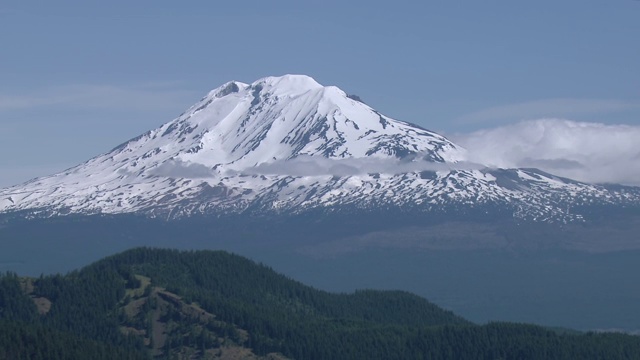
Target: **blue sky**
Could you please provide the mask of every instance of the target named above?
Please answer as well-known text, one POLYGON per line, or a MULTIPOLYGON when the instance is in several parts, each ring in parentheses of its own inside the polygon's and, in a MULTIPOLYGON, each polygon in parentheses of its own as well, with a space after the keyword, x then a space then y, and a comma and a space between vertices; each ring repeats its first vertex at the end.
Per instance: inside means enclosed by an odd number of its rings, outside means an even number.
POLYGON ((0 147, 0 186, 7 186, 77 164, 151 128, 171 120, 211 89, 229 80, 252 82, 264 76, 297 73, 308 74, 324 85, 335 85, 350 93, 357 94, 371 106, 392 117, 415 123, 447 135, 466 134, 541 118, 558 118, 609 125, 640 126, 640 1, 628 0, 600 1, 392 1, 326 1, 322 2, 272 1, 215 2, 211 1, 4 1, 0 3, 0 147))

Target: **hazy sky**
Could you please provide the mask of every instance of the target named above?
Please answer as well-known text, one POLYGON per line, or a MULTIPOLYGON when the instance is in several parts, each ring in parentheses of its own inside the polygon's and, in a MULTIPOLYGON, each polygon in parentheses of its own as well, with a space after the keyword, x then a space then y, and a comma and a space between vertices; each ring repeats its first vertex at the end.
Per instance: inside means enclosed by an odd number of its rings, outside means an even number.
MULTIPOLYGON (((335 85, 362 98, 367 104, 392 117, 412 122, 461 140, 475 151, 515 133, 529 135, 529 141, 539 145, 554 140, 549 148, 562 150, 536 159, 535 154, 524 154, 503 164, 547 164, 568 169, 590 168, 591 156, 565 160, 564 154, 579 152, 597 139, 591 135, 612 130, 607 138, 614 146, 622 136, 627 147, 600 146, 610 159, 624 158, 621 168, 640 167, 640 146, 635 146, 640 118, 640 0, 587 1, 321 1, 226 1, 23 1, 2 0, 0 8, 0 187, 67 168, 108 150, 130 138, 173 119, 210 90, 231 79, 250 83, 264 76, 297 73, 308 74, 324 85, 335 85), (576 123, 601 123, 575 134, 564 121, 522 121, 544 118, 568 119, 576 123), (544 134, 534 139, 528 129, 533 126, 544 134), (568 144, 562 133, 573 139, 568 144)), ((537 152, 540 147, 515 145, 509 140, 502 148, 477 155, 496 157, 517 147, 537 152)), ((623 178, 582 177, 586 180, 640 183, 632 172, 623 178)))

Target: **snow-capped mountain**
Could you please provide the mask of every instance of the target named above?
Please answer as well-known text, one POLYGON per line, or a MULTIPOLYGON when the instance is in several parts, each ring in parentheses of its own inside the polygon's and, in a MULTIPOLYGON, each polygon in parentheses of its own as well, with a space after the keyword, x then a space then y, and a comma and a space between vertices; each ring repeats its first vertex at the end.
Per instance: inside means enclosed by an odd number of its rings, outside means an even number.
POLYGON ((555 221, 579 220, 583 214, 575 211, 585 206, 615 204, 623 205, 640 204, 640 191, 635 188, 610 188, 571 181, 533 169, 491 169, 465 162, 467 156, 464 150, 441 135, 381 114, 358 99, 333 86, 324 87, 310 77, 299 75, 263 78, 251 84, 234 81, 215 89, 176 119, 64 172, 0 190, 0 212, 26 211, 46 216, 74 213, 139 213, 170 218, 201 214, 242 213, 299 213, 312 209, 334 210, 345 207, 366 210, 390 208, 435 212, 453 208, 463 212, 468 208, 501 207, 519 218, 555 221))

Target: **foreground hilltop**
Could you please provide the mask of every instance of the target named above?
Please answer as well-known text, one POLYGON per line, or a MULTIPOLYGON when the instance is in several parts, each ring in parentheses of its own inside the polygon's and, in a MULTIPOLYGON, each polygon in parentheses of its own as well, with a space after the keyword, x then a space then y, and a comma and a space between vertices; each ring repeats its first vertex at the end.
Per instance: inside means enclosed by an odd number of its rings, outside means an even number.
POLYGON ((229 253, 208 251, 190 252, 139 248, 106 258, 82 269, 63 276, 59 275, 30 279, 8 274, 0 278, 0 357, 63 359, 77 357, 108 358, 109 354, 118 354, 124 358, 163 358, 198 359, 202 358, 337 359, 480 359, 513 358, 540 359, 595 358, 626 359, 640 353, 640 337, 619 334, 599 334, 557 333, 534 325, 496 323, 478 326, 436 306, 424 299, 406 292, 369 290, 346 294, 335 294, 316 290, 278 274, 266 267, 229 253))

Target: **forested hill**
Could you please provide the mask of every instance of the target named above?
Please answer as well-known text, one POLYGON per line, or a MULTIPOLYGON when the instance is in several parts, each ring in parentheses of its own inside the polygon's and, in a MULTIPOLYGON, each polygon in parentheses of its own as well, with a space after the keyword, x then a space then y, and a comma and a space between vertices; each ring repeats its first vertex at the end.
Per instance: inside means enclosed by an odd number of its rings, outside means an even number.
POLYGON ((563 335, 532 325, 494 323, 482 326, 475 325, 411 293, 367 290, 346 294, 334 294, 313 289, 242 257, 224 252, 204 251, 187 252, 144 248, 139 248, 106 258, 73 273, 32 279, 5 273, 0 279, 0 359, 157 358, 194 359, 202 358, 339 359, 485 359, 509 358, 532 359, 627 359, 640 358, 640 337, 620 334, 603 334, 563 335))

